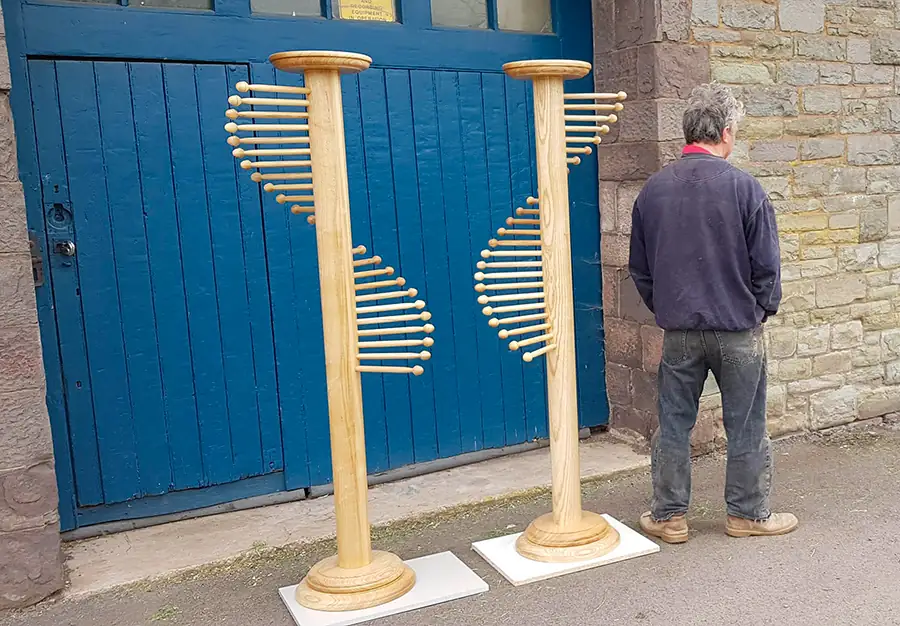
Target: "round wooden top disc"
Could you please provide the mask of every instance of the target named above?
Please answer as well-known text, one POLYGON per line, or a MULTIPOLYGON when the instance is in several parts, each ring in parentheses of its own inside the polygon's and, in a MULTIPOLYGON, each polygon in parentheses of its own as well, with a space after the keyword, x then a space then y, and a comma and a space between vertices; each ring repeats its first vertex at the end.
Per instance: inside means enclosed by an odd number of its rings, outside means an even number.
POLYGON ((357 53, 334 51, 287 51, 273 54, 269 57, 269 61, 276 69, 290 73, 302 73, 308 70, 337 70, 344 74, 360 72, 369 68, 372 61, 371 57, 357 53))
POLYGON ((591 64, 587 62, 571 60, 530 60, 511 62, 503 65, 502 70, 511 77, 520 79, 544 77, 559 77, 565 79, 577 79, 585 76, 591 71, 591 64))

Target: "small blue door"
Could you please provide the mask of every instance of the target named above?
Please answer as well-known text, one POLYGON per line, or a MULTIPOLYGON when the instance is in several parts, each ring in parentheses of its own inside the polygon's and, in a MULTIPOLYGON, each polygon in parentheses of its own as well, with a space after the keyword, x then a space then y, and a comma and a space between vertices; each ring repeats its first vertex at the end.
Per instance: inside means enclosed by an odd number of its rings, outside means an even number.
MULTIPOLYGON (((507 61, 529 58, 591 58, 591 0, 431 0, 342 0, 155 0, 128 6, 104 2, 43 2, 4 0, 13 65, 15 119, 31 229, 37 234, 48 271, 38 293, 64 530, 106 521, 182 511, 260 494, 327 484, 331 475, 314 229, 262 194, 238 166, 224 140, 225 102, 236 81, 297 83, 298 76, 276 75, 265 59, 273 52, 292 49, 342 49, 367 53, 376 61, 370 71, 342 79, 354 239, 395 267, 427 302, 436 328, 433 356, 423 377, 365 375, 363 386, 369 472, 373 473, 481 449, 508 446, 547 436, 543 366, 508 352, 479 310, 472 276, 479 252, 516 205, 535 192, 531 92, 526 82, 508 80, 499 68, 507 61)), ((570 176, 581 424, 594 426, 608 421, 602 348, 596 162, 589 157, 570 176)), ((590 77, 567 86, 573 90, 592 90, 590 77)))

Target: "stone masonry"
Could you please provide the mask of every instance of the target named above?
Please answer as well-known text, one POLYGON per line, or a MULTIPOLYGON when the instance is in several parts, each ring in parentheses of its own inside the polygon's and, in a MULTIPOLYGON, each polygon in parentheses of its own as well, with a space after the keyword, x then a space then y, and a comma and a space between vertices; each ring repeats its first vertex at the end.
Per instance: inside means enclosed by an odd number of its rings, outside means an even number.
MULTIPOLYGON (((597 90, 626 90, 629 96, 617 135, 600 148, 602 247, 608 385, 613 424, 651 435, 656 419, 656 375, 662 335, 638 297, 626 270, 632 202, 647 176, 676 156, 681 144, 680 116, 683 99, 694 85, 710 79, 730 85, 745 104, 747 117, 739 129, 733 163, 758 177, 775 205, 781 237, 784 296, 780 314, 766 325, 769 372, 769 428, 772 435, 825 428, 900 411, 900 6, 889 0, 663 0, 659 8, 638 0, 597 0, 597 15, 616 15, 615 25, 596 24, 597 90)), ((719 400, 712 378, 707 383, 694 440, 698 450, 723 440, 719 400)))
POLYGON ((45 401, 45 381, 27 232, 23 190, 18 178, 13 124, 9 101, 10 75, 5 36, 0 15, 0 166, 0 609, 31 604, 60 589, 62 585, 62 564, 60 548, 57 492, 49 421, 45 401))

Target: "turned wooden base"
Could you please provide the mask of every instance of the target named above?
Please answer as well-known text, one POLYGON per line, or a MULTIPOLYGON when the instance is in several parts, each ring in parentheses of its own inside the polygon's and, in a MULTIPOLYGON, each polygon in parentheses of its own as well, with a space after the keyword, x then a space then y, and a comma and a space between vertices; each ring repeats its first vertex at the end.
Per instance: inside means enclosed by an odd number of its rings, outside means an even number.
POLYGON ((394 554, 381 551, 372 551, 372 561, 365 567, 354 569, 346 569, 338 566, 336 556, 329 557, 314 565, 296 589, 296 599, 299 604, 307 608, 322 611, 343 611, 363 609, 385 604, 407 593, 415 585, 415 573, 394 554))
POLYGON ((593 559, 606 555, 618 546, 620 539, 619 533, 599 514, 584 511, 579 523, 571 525, 562 530, 554 521, 552 513, 545 514, 532 522, 516 542, 516 549, 522 556, 536 561, 552 563, 572 562, 593 559))

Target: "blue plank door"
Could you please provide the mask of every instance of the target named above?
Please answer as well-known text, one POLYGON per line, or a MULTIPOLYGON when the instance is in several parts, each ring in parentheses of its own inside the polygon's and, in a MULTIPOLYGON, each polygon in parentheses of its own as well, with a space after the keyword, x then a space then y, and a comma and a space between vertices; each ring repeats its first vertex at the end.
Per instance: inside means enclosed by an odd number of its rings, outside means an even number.
MULTIPOLYGON (((377 62, 369 71, 342 79, 354 244, 363 244, 417 289, 433 315, 435 346, 423 377, 366 374, 363 381, 368 470, 373 473, 484 449, 513 445, 547 436, 544 366, 509 352, 479 310, 472 276, 481 250, 518 204, 536 192, 531 91, 527 82, 510 80, 499 70, 504 61, 533 57, 590 58, 590 1, 574 0, 555 10, 556 34, 531 35, 432 28, 418 1, 401 0, 403 27, 316 20, 212 16, 123 6, 4 4, 10 36, 20 161, 31 228, 39 234, 47 268, 45 285, 37 289, 64 530, 107 521, 177 512, 262 494, 329 484, 331 472, 315 231, 251 182, 225 145, 224 108, 236 82, 300 84, 299 76, 277 75, 264 59, 273 51, 297 48, 297 32, 337 47, 372 53, 377 62), (270 38, 228 37, 217 29, 245 26, 270 38), (160 41, 181 28, 182 37, 148 49, 148 33, 158 33, 160 41), (238 54, 209 41, 241 41, 238 54), (412 31, 430 38, 428 46, 415 44, 412 31), (105 37, 68 36, 79 29, 105 37)), ((589 156, 570 176, 576 332, 581 425, 602 425, 608 421, 603 359, 596 160, 589 156)), ((570 90, 592 90, 591 77, 567 85, 570 90)))

